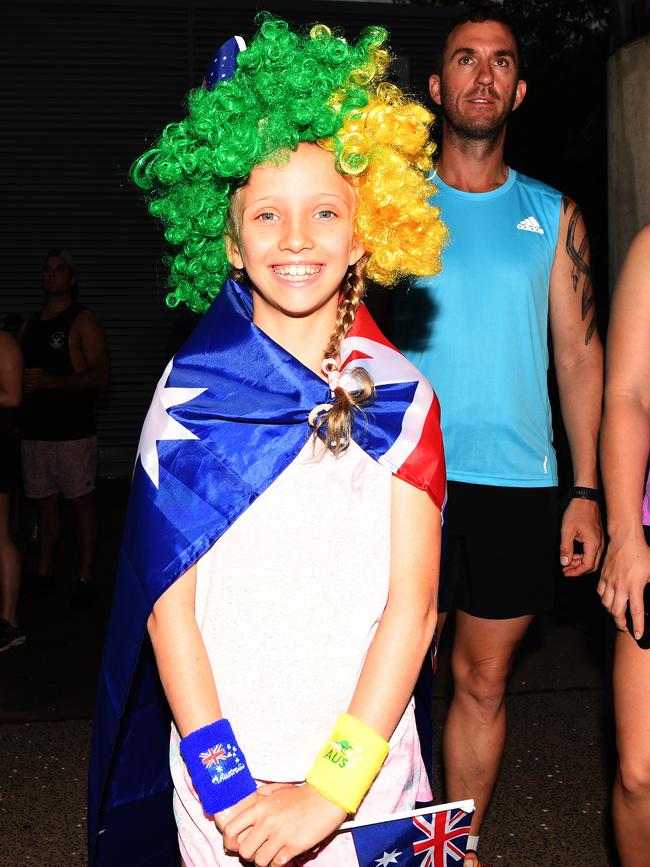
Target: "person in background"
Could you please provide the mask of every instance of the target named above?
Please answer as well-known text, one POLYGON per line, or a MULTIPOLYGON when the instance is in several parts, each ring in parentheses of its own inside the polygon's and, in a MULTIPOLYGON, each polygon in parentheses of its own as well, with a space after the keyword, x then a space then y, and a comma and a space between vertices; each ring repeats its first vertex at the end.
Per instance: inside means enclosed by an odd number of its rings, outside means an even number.
POLYGON ((38 530, 38 556, 34 581, 36 592, 52 591, 55 547, 60 531, 59 494, 70 502, 75 516, 80 548, 79 574, 73 597, 73 605, 84 608, 94 597, 93 560, 96 532, 96 521, 94 495, 97 459, 97 445, 93 407, 94 393, 108 385, 109 359, 104 334, 92 313, 76 300, 78 285, 74 263, 67 252, 59 248, 48 250, 43 264, 42 284, 46 299, 44 307, 25 323, 21 333, 21 342, 24 359, 24 397, 20 420, 21 446, 25 494, 36 503, 38 530))
POLYGON ((547 381, 550 328, 563 417, 571 450, 575 483, 563 518, 559 557, 565 576, 579 576, 597 567, 603 544, 598 498, 597 444, 602 392, 602 349, 596 330, 586 227, 576 203, 540 181, 523 176, 504 163, 507 118, 523 101, 527 85, 520 75, 520 47, 510 24, 491 7, 456 22, 446 37, 429 89, 433 100, 442 110, 442 153, 431 179, 434 202, 451 232, 440 276, 418 280, 396 306, 398 345, 431 382, 440 397, 449 482, 446 515, 447 548, 440 593, 441 626, 446 612, 456 609, 456 628, 452 654, 454 692, 442 740, 448 799, 474 797, 476 806, 465 867, 477 865, 479 834, 498 775, 506 738, 505 690, 515 653, 535 615, 551 608, 557 557, 557 473, 547 381))
POLYGON ((8 331, 0 331, 0 652, 25 643, 26 637, 17 621, 17 609, 20 587, 20 555, 11 537, 10 520, 11 495, 18 478, 19 454, 16 424, 17 408, 20 404, 22 396, 22 357, 20 347, 15 338, 8 331))
POLYGON ((614 784, 612 807, 617 845, 623 867, 646 867, 650 850, 650 648, 648 644, 650 617, 650 481, 647 472, 650 450, 650 224, 637 234, 631 245, 614 294, 608 335, 605 404, 601 441, 601 461, 607 508, 609 544, 598 587, 603 603, 613 616, 617 629, 613 675, 617 742, 619 765, 614 784), (631 633, 625 620, 628 605, 632 616, 631 633))

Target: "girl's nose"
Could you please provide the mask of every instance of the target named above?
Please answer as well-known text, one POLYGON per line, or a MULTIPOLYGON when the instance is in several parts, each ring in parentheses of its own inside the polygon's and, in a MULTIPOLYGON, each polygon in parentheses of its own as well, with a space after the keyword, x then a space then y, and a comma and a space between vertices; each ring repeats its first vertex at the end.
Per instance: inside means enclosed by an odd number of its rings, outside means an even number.
POLYGON ((297 215, 285 223, 285 230, 280 245, 282 249, 286 249, 292 252, 298 252, 304 249, 308 249, 313 246, 309 229, 304 220, 304 219, 297 215))

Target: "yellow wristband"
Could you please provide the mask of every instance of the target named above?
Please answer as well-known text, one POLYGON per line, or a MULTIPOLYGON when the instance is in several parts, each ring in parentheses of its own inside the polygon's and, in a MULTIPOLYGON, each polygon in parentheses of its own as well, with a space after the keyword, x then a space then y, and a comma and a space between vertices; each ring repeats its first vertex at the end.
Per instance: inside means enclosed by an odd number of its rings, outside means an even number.
POLYGON ((354 716, 344 713, 339 716, 332 734, 324 746, 319 752, 313 765, 306 777, 306 781, 325 797, 349 813, 355 813, 358 807, 381 767, 388 753, 388 743, 375 731, 354 716))

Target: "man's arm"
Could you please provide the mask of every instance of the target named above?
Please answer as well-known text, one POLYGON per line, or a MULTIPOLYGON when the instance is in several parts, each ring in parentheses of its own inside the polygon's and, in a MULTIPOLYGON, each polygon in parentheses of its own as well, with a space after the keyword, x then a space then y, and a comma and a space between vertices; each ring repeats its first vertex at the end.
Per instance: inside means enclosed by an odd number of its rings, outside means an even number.
POLYGON ((90 311, 84 310, 77 317, 70 331, 70 354, 75 373, 67 375, 50 374, 40 368, 28 368, 25 372, 25 389, 30 391, 36 389, 61 389, 74 391, 95 390, 106 388, 109 380, 109 356, 103 331, 90 311))
MULTIPOLYGON (((562 199, 558 240, 550 283, 550 322, 562 416, 570 446, 574 475, 574 485, 592 488, 598 488, 597 455, 598 435, 601 417, 603 382, 603 349, 597 332, 590 266, 590 251, 586 227, 579 207, 567 197, 562 199)), ((588 500, 572 499, 563 517, 560 556, 565 576, 577 576, 597 568, 603 548, 603 535, 598 504, 588 500), (583 553, 574 554, 574 540, 583 544, 583 553)))
POLYGON ((8 332, 0 332, 0 409, 14 408, 20 405, 22 397, 22 382, 23 378, 21 349, 17 341, 8 332))

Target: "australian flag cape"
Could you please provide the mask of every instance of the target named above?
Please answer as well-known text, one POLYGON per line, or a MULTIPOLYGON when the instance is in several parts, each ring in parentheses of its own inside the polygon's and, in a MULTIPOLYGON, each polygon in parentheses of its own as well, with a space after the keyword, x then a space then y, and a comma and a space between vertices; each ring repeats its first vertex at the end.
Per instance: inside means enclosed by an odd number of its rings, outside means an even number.
MULTIPOLYGON (((158 676, 145 625, 156 601, 175 580, 194 564, 296 457, 312 434, 307 418, 314 407, 331 399, 328 384, 253 325, 251 292, 230 279, 183 347, 167 366, 156 389, 140 439, 98 689, 89 778, 89 864, 99 867, 177 867, 179 857, 171 803, 171 782, 168 762, 170 714, 158 676)), ((366 367, 376 386, 376 400, 362 413, 354 413, 353 438, 372 457, 429 495, 442 510, 446 487, 438 402, 430 385, 384 337, 362 305, 341 349, 341 369, 349 365, 366 367)))

